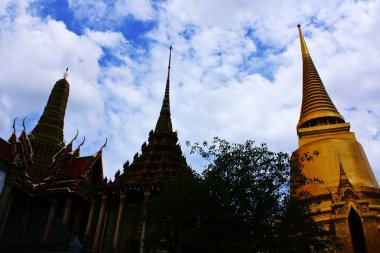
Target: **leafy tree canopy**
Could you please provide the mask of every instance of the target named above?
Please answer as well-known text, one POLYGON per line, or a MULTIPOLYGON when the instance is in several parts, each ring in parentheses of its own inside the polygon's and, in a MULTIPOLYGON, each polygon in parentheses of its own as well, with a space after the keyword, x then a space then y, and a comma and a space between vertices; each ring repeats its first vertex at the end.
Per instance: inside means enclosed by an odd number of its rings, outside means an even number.
POLYGON ((166 184, 159 196, 149 201, 148 205, 147 220, 150 227, 150 231, 147 242, 151 248, 163 247, 171 252, 308 252, 312 248, 315 252, 327 249, 333 249, 337 244, 331 233, 324 230, 316 224, 312 218, 310 208, 311 203, 304 198, 311 196, 306 192, 302 191, 302 186, 311 181, 321 182, 317 179, 307 179, 302 173, 302 163, 311 160, 317 153, 300 157, 294 155, 291 160, 288 154, 280 152, 271 152, 264 143, 256 147, 254 142, 249 140, 242 144, 233 144, 216 137, 210 146, 207 142, 196 143, 191 147, 192 153, 197 153, 209 162, 201 177, 195 173, 191 176, 178 178, 166 184))

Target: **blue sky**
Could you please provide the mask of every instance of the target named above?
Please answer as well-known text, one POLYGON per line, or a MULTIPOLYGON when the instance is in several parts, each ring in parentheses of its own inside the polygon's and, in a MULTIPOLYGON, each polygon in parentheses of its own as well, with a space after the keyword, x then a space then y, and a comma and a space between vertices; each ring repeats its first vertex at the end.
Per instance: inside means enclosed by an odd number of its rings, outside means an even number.
POLYGON ((162 1, 136 0, 95 1, 75 0, 20 1, 2 0, 0 6, 0 110, 1 117, 0 134, 5 139, 11 134, 12 119, 27 117, 27 130, 31 131, 42 112, 53 84, 62 77, 65 68, 69 66, 70 95, 65 121, 65 140, 70 141, 78 129, 81 137, 86 136, 86 142, 82 149, 82 155, 94 154, 108 137, 109 141, 104 153, 104 172, 109 178, 138 152, 143 142, 147 141, 149 131, 155 127, 164 93, 169 46, 173 44, 171 83, 171 103, 173 127, 178 130, 180 143, 190 165, 199 172, 203 167, 199 159, 190 155, 185 142, 209 140, 216 136, 235 142, 242 142, 248 139, 266 143, 274 151, 292 152, 298 147, 296 129, 301 105, 302 67, 297 25, 301 23, 311 55, 327 90, 341 114, 351 123, 352 129, 363 146, 378 180, 380 179, 380 71, 380 35, 377 31, 380 26, 380 1, 260 1, 236 0, 182 1, 178 0, 162 1))

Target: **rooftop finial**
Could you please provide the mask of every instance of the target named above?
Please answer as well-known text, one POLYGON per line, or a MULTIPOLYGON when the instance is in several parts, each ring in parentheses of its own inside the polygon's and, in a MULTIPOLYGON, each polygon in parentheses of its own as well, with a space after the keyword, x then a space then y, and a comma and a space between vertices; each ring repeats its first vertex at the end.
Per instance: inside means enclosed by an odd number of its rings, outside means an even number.
POLYGON ((84 144, 86 139, 84 135, 84 137, 82 143, 78 145, 78 149, 79 148, 84 144))
POLYGON ((25 116, 23 120, 23 124, 22 122, 23 126, 23 130, 24 132, 26 128, 25 127, 25 121, 27 117, 25 116))
POLYGON ((77 132, 75 136, 70 142, 71 143, 75 140, 76 140, 79 134, 79 130, 77 130, 77 132))
POLYGON ((67 67, 64 73, 64 74, 63 78, 66 79, 67 79, 68 75, 68 67, 67 67))
POLYGON ((101 148, 100 150, 101 152, 103 148, 107 145, 108 139, 106 136, 106 141, 105 142, 101 148))
POLYGON ((17 117, 16 117, 13 122, 13 128, 14 132, 16 132, 15 123, 16 123, 17 117))

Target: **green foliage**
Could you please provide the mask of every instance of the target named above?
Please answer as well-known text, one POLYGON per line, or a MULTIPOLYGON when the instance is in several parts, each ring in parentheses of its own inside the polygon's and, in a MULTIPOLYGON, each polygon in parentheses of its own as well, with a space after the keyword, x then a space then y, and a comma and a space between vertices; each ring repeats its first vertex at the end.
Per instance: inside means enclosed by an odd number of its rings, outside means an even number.
POLYGON ((171 252, 308 252, 312 246, 315 251, 335 247, 332 235, 321 228, 312 219, 309 202, 305 199, 309 194, 300 188, 311 181, 322 183, 317 179, 307 179, 302 173, 302 166, 305 161, 312 160, 317 153, 310 156, 306 154, 302 157, 293 156, 291 160, 288 154, 269 151, 265 144, 255 146, 253 141, 247 141, 242 144, 231 144, 224 140, 215 137, 211 145, 206 142, 192 146, 192 153, 197 153, 209 162, 202 176, 198 175, 177 178, 166 185, 160 195, 148 202, 147 215, 150 231, 147 243, 152 248, 162 247, 171 252))

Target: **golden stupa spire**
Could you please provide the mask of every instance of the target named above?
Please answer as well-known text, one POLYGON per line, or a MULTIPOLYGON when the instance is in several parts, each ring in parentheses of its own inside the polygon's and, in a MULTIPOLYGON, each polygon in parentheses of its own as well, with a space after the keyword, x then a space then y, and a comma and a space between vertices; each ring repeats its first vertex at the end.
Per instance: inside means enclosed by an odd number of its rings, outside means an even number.
POLYGON ((301 48, 302 55, 303 57, 309 55, 309 52, 305 41, 301 30, 301 25, 299 24, 296 26, 298 27, 300 36, 301 48))
POLYGON ((298 25, 300 39, 303 64, 303 93, 302 104, 299 122, 296 129, 323 124, 329 124, 344 123, 344 118, 337 110, 329 96, 313 63, 303 36, 300 25, 298 25))

